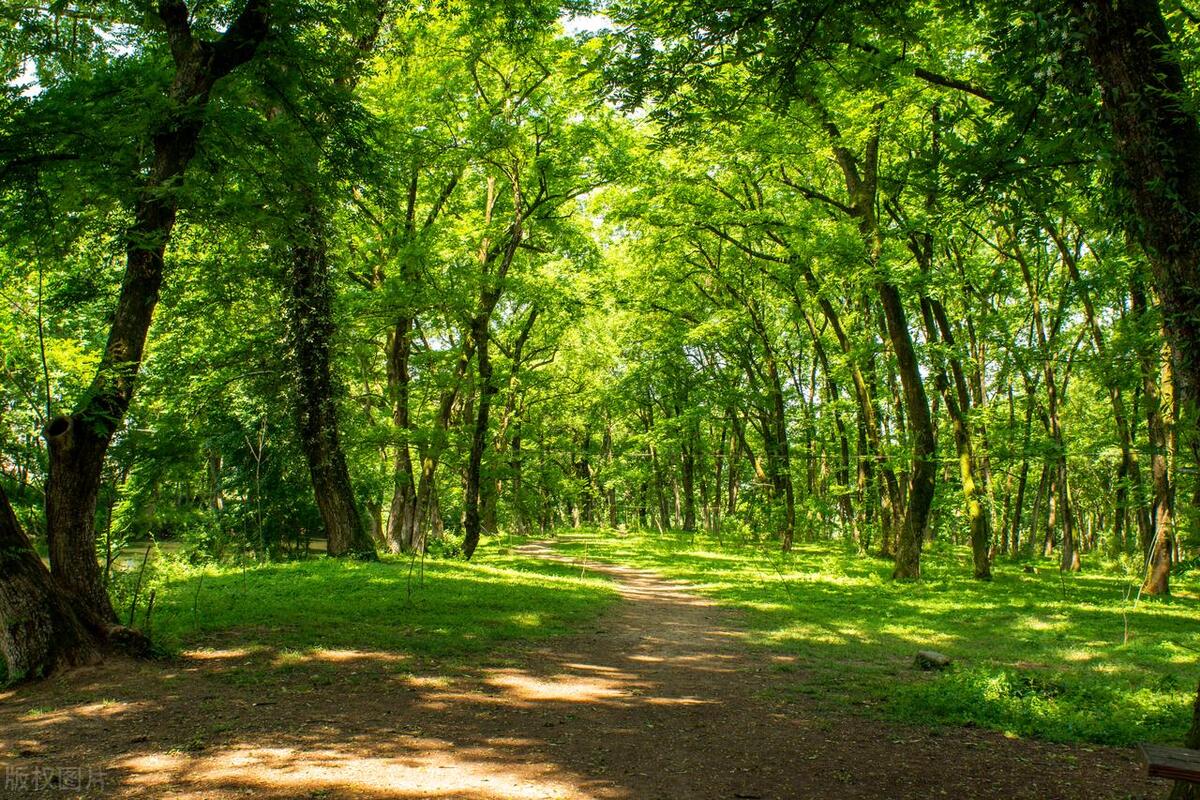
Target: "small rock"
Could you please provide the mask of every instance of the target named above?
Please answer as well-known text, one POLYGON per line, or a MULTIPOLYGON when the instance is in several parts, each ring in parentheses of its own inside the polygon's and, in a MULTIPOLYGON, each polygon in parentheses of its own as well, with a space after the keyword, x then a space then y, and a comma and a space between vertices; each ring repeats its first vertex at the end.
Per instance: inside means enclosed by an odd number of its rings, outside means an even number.
POLYGON ((1022 568, 1024 573, 1033 574, 1037 573, 1037 568, 1030 565, 1026 565, 1022 568))
POLYGON ((951 658, 939 652, 928 650, 917 651, 915 659, 916 666, 923 670, 942 670, 948 668, 952 662, 951 658))

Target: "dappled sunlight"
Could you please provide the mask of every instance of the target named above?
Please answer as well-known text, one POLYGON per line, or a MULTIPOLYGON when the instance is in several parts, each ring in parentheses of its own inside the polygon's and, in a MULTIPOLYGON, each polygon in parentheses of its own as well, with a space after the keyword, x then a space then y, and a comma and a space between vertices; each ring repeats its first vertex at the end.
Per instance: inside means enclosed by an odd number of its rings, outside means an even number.
POLYGON ((562 665, 573 670, 591 671, 603 673, 615 677, 629 678, 633 676, 629 673, 620 671, 613 667, 586 663, 568 662, 562 665))
POLYGON ((485 684, 502 689, 517 699, 530 702, 549 701, 587 703, 628 697, 631 682, 592 677, 583 677, 561 674, 544 677, 536 677, 514 670, 507 670, 487 676, 484 680, 485 684))
POLYGON ((273 666, 299 666, 310 663, 322 663, 344 665, 390 663, 395 664, 412 660, 405 654, 386 652, 318 648, 299 651, 295 650, 285 650, 276 655, 272 661, 273 666))
POLYGON ((1069 624, 1066 620, 1056 620, 1052 621, 1038 618, 1030 618, 1020 622, 1018 627, 1035 631, 1056 631, 1061 630, 1069 624))
POLYGON ((766 634, 763 638, 764 642, 777 644, 802 641, 808 643, 830 645, 852 645, 876 642, 877 638, 854 626, 822 626, 798 624, 785 629, 766 634))
POLYGON ((250 648, 214 649, 210 648, 190 649, 182 651, 181 655, 190 660, 203 661, 215 661, 245 659, 263 652, 267 649, 261 646, 250 648))
POLYGON ((112 700, 102 700, 97 702, 76 705, 59 709, 42 711, 34 708, 23 717, 35 728, 66 723, 75 723, 81 720, 104 720, 137 711, 146 711, 150 705, 145 702, 127 702, 112 700))
MULTIPOLYGON (((252 791, 256 796, 322 796, 329 792, 367 796, 408 797, 467 797, 500 800, 532 800, 578 796, 585 790, 586 782, 550 763, 515 763, 505 760, 505 748, 524 744, 519 740, 497 740, 496 747, 456 748, 447 743, 418 742, 421 757, 404 756, 386 757, 370 752, 330 747, 262 747, 246 743, 236 744, 215 755, 189 757, 176 754, 158 754, 121 759, 115 766, 127 772, 130 785, 147 789, 168 787, 174 797, 208 797, 228 792, 252 791)), ((613 789, 587 788, 588 796, 613 799, 626 795, 613 789)))
POLYGON ((713 698, 679 697, 650 697, 644 700, 646 705, 655 706, 712 706, 719 705, 721 701, 713 698))
MULTIPOLYGON (((220 725, 200 726, 180 748, 127 754, 115 763, 129 786, 145 793, 168 792, 174 797, 215 797, 250 792, 256 796, 291 797, 328 792, 368 797, 459 797, 509 799, 570 797, 631 798, 635 795, 619 782, 590 779, 545 754, 578 729, 570 722, 582 715, 615 713, 620 716, 604 723, 612 736, 635 736, 651 718, 666 729, 702 730, 704 717, 676 717, 724 707, 727 698, 714 688, 743 669, 739 648, 746 634, 712 624, 713 602, 642 572, 621 579, 623 592, 632 599, 620 616, 603 626, 621 644, 600 655, 570 646, 538 652, 528 668, 503 667, 475 668, 463 675, 399 675, 388 701, 367 719, 349 716, 356 701, 313 695, 301 704, 278 705, 266 714, 287 714, 267 741, 223 740, 220 725), (439 733, 439 727, 454 719, 494 720, 495 733, 462 740, 439 733), (377 732, 347 735, 348 725, 377 732), (403 720, 409 727, 395 729, 391 720, 403 720)), ((262 650, 202 651, 196 666, 261 666, 270 695, 290 690, 297 670, 323 665, 369 672, 406 659, 394 653, 334 647, 262 650)), ((594 751, 602 761, 609 747, 599 743, 594 751)))

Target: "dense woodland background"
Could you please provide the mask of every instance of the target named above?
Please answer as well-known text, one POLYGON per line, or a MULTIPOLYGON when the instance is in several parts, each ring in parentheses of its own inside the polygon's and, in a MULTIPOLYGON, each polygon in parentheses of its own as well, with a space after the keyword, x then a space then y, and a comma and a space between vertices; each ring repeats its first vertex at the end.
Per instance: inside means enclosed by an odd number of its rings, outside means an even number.
POLYGON ((731 543, 839 542, 865 559, 892 558, 896 578, 919 578, 922 549, 935 542, 971 546, 962 582, 989 578, 996 559, 1052 560, 1064 570, 1120 569, 1136 576, 1142 594, 1165 594, 1200 552, 1195 395, 1200 366, 1195 77, 1200 17, 1187 3, 994 1, 953 3, 667 2, 624 0, 592 5, 351 1, 25 3, 0 3, 0 370, 0 487, 4 499, 0 645, 13 677, 90 659, 115 643, 139 649, 139 634, 117 626, 107 587, 115 558, 128 541, 178 541, 192 560, 283 559, 325 546, 331 555, 425 552, 471 557, 482 536, 579 526, 707 532, 731 543))

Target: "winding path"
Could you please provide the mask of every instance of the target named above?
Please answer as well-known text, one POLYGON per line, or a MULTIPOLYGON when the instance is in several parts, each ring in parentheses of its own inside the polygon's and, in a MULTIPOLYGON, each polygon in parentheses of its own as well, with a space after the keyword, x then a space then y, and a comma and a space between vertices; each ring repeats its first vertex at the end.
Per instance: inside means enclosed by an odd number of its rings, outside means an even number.
MULTIPOLYGON (((235 652, 189 662, 164 676, 161 667, 124 662, 99 667, 87 677, 92 695, 111 696, 112 702, 65 706, 53 714, 28 714, 40 702, 55 702, 55 685, 0 697, 0 760, 10 771, 103 763, 103 785, 73 794, 47 790, 44 796, 215 798, 249 797, 550 799, 833 798, 1135 798, 1164 796, 1164 785, 1141 780, 1130 751, 1018 741, 987 731, 953 729, 937 732, 850 715, 824 716, 803 704, 778 705, 769 698, 773 683, 804 681, 803 673, 778 671, 771 656, 747 647, 737 615, 656 574, 618 565, 590 563, 585 566, 612 578, 624 600, 586 632, 520 652, 507 665, 447 676, 411 675, 389 669, 385 654, 326 654, 340 663, 337 682, 324 691, 293 694, 285 680, 247 688, 221 683, 221 661, 252 658, 235 652), (177 731, 212 730, 211 739, 181 746, 177 731)), ((545 543, 524 546, 529 555, 562 560, 545 543)), ((35 796, 8 786, 3 796, 35 796)))

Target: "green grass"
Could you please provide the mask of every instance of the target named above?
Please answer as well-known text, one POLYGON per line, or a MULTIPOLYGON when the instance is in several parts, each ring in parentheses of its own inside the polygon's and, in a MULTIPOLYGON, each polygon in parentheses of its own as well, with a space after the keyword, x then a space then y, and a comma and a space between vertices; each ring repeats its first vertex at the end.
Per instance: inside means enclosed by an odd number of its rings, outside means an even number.
POLYGON ((999 559, 990 584, 971 580, 969 551, 946 547, 925 553, 921 583, 889 581, 890 563, 856 555, 837 544, 800 544, 790 556, 756 545, 722 547, 712 538, 675 535, 604 533, 558 543, 562 552, 631 564, 691 582, 720 602, 743 610, 752 641, 793 659, 779 663, 778 695, 806 695, 837 708, 851 707, 872 715, 930 724, 973 725, 1046 740, 1125 744, 1144 740, 1170 742, 1182 739, 1200 672, 1200 630, 1195 578, 1177 581, 1174 598, 1127 599, 1130 580, 1092 568, 1080 574, 1063 576, 1047 561, 1033 574, 1024 573, 1022 565, 999 559), (923 673, 912 666, 916 650, 928 648, 947 653, 956 663, 945 673, 923 673))
MULTIPOLYGON (((209 647, 265 648, 278 653, 282 667, 320 650, 351 650, 441 660, 475 656, 513 643, 567 633, 592 620, 615 600, 616 595, 604 581, 579 578, 578 570, 493 549, 479 554, 474 563, 426 558, 422 580, 419 563, 410 571, 409 559, 386 558, 377 563, 318 559, 249 566, 246 570, 229 566, 186 567, 166 560, 143 589, 136 624, 144 624, 146 589, 152 585, 157 593, 151 624, 155 644, 168 651, 209 647)), ((128 614, 128 591, 118 598, 119 614, 128 614)), ((317 675, 313 680, 332 679, 332 675, 317 675)), ((253 683, 253 674, 240 677, 253 683)))

